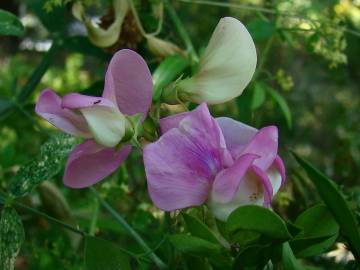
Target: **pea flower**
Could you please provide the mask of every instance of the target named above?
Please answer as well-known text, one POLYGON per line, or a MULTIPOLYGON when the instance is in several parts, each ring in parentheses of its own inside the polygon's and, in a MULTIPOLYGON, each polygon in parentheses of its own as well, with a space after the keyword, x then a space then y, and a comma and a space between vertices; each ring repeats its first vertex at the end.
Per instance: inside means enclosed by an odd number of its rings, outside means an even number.
POLYGON ((255 45, 251 36, 248 31, 242 23, 236 19, 231 17, 225 17, 220 20, 213 33, 204 53, 200 59, 198 71, 193 77, 187 78, 176 83, 174 87, 170 87, 164 90, 163 97, 164 101, 173 104, 178 103, 178 99, 185 101, 191 101, 199 104, 203 102, 210 104, 217 104, 226 102, 242 94, 243 91, 250 81, 255 71, 257 58, 255 45))
POLYGON ((68 158, 63 179, 65 185, 74 188, 83 188, 96 183, 116 170, 121 163, 125 160, 131 150, 131 146, 127 144, 118 146, 120 142, 126 141, 127 137, 131 136, 134 128, 127 116, 141 114, 143 120, 151 105, 153 83, 150 72, 144 59, 134 51, 124 49, 117 52, 110 61, 105 77, 105 84, 102 97, 93 97, 72 92, 61 99, 51 88, 43 90, 36 105, 35 111, 40 116, 58 128, 67 133, 84 138, 85 142, 75 147, 68 158))
POLYGON ((160 123, 162 134, 159 140, 146 146, 144 150, 144 161, 149 193, 152 200, 157 207, 165 211, 169 211, 207 204, 216 218, 225 221, 231 212, 242 205, 251 204, 269 206, 274 195, 285 181, 285 169, 281 158, 277 155, 278 143, 278 129, 274 126, 268 126, 259 130, 229 118, 223 117, 215 119, 210 115, 207 105, 203 103, 191 112, 183 113, 161 119, 160 123))

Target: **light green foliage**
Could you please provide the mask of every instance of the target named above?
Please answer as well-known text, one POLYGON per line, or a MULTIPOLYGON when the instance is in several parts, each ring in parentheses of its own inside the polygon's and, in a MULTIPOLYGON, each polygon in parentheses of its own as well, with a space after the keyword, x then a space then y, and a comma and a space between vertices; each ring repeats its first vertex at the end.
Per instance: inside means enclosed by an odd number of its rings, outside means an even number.
POLYGON ((12 207, 5 207, 2 211, 1 215, 0 224, 0 269, 13 270, 16 258, 24 241, 25 237, 24 229, 20 217, 12 207))
POLYGON ((28 194, 42 182, 49 179, 59 171, 65 158, 66 158, 77 141, 74 137, 64 134, 56 135, 42 146, 40 152, 39 156, 20 168, 10 186, 10 195, 16 197, 22 197, 28 194))

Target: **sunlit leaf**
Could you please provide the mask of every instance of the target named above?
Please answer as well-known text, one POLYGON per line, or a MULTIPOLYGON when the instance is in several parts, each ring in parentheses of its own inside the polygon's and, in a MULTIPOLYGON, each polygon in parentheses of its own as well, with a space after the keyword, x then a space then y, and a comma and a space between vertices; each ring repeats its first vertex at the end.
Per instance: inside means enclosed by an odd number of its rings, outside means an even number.
POLYGON ((85 264, 87 270, 131 270, 129 259, 128 255, 121 249, 112 243, 108 241, 101 239, 89 236, 87 236, 85 240, 85 264))
POLYGON ((24 33, 24 28, 20 20, 13 14, 7 11, 0 9, 0 35, 5 35, 22 36, 24 33))
POLYGON ((2 211, 0 223, 0 269, 13 270, 16 258, 24 241, 25 237, 24 229, 20 218, 14 209, 10 207, 5 207, 2 211))
POLYGON ((41 148, 39 156, 34 159, 27 164, 22 166, 17 173, 10 185, 10 195, 16 197, 21 197, 27 195, 41 183, 58 173, 64 160, 77 142, 77 139, 69 135, 61 133, 55 136, 45 143, 41 148))
POLYGON ((256 232, 273 239, 277 239, 281 241, 285 241, 291 238, 291 236, 287 229, 285 222, 274 212, 266 208, 260 206, 252 205, 246 205, 238 208, 231 213, 227 221, 227 230, 232 233, 243 230, 248 231, 256 232))
POLYGON ((344 196, 335 183, 314 167, 307 161, 303 159, 295 153, 293 151, 292 153, 301 166, 304 168, 309 178, 313 182, 317 189, 321 197, 336 220, 340 226, 341 234, 346 238, 355 257, 360 258, 360 237, 358 229, 356 220, 345 199, 344 196))

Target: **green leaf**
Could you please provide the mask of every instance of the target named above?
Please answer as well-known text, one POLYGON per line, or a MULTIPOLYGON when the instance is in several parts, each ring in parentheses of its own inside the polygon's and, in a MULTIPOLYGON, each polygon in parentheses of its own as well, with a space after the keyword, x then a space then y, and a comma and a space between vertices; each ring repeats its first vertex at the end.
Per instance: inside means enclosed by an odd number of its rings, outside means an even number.
POLYGON ((16 197, 22 197, 31 193, 34 188, 35 188, 44 181, 47 180, 59 172, 64 160, 68 155, 78 140, 76 138, 66 134, 60 133, 52 138, 43 145, 42 145, 39 156, 20 168, 10 185, 10 195, 16 197))
POLYGON ((304 257, 320 255, 330 248, 334 242, 337 238, 339 230, 339 226, 326 206, 322 205, 317 205, 303 212, 295 221, 295 225, 302 228, 302 232, 295 237, 290 243, 292 249, 297 256, 298 257, 304 257), (321 226, 319 226, 319 220, 321 220, 321 226))
POLYGON ((4 99, 0 99, 0 114, 1 114, 6 111, 13 106, 12 102, 4 99))
POLYGON ((267 246, 255 245, 254 246, 250 246, 246 248, 240 252, 239 253, 236 258, 233 265, 233 269, 244 269, 247 267, 258 267, 255 269, 263 269, 263 268, 269 260, 271 258, 269 258, 267 253, 269 247, 267 246))
POLYGON ((282 253, 282 261, 284 269, 285 270, 304 270, 304 268, 295 257, 290 246, 288 242, 287 242, 283 244, 282 253))
POLYGON ((185 68, 189 66, 189 62, 184 58, 179 55, 173 55, 166 58, 155 70, 152 75, 154 84, 153 101, 158 101, 161 96, 163 88, 179 77, 185 68))
POLYGON ((171 235, 169 239, 171 243, 175 248, 181 252, 187 253, 191 255, 204 256, 210 256, 219 255, 223 252, 221 246, 205 240, 201 239, 201 238, 188 235, 184 234, 174 234, 176 235, 171 235))
POLYGON ((106 53, 101 49, 95 46, 90 42, 88 37, 82 36, 71 36, 73 37, 66 38, 64 42, 64 48, 65 48, 73 52, 77 52, 81 53, 85 55, 93 56, 102 59, 108 59, 110 55, 106 53))
POLYGON ((193 216, 183 213, 183 217, 186 224, 187 230, 194 236, 206 240, 215 244, 219 244, 218 240, 212 231, 202 222, 197 218, 193 216))
POLYGON ((108 241, 90 236, 86 236, 85 241, 85 265, 87 270, 131 270, 129 259, 128 255, 121 249, 112 243, 108 241))
POLYGON ((255 110, 261 106, 265 101, 266 96, 263 84, 259 83, 256 83, 253 90, 253 94, 251 104, 251 110, 255 110))
POLYGON ((252 205, 246 205, 238 208, 231 213, 227 221, 227 230, 231 233, 235 233, 242 230, 247 231, 257 232, 272 239, 276 239, 281 241, 285 241, 291 238, 291 236, 287 229, 285 222, 274 212, 266 208, 260 206, 252 205))
POLYGON ((13 14, 7 11, 0 9, 0 35, 5 35, 22 36, 24 33, 24 28, 20 20, 13 14))
POLYGON ((251 34, 252 38, 256 41, 263 41, 268 39, 272 36, 275 31, 275 24, 266 20, 257 18, 257 19, 252 20, 247 26, 247 28, 251 34))
POLYGON ((14 209, 10 207, 5 207, 2 211, 0 223, 0 269, 12 270, 14 267, 15 261, 25 237, 24 229, 20 218, 14 209))
POLYGON ((273 89, 269 87, 266 88, 266 89, 268 93, 269 93, 275 102, 279 105, 280 109, 283 114, 287 124, 288 128, 291 129, 292 127, 292 115, 289 107, 286 101, 283 96, 281 96, 278 92, 273 89))
POLYGON ((335 183, 318 170, 312 166, 309 162, 303 159, 295 153, 293 151, 292 153, 294 157, 305 170, 308 176, 313 183, 316 187, 318 192, 337 222, 340 226, 341 234, 346 238, 355 257, 358 259, 360 258, 360 237, 358 229, 356 220, 345 199, 344 196, 335 183))

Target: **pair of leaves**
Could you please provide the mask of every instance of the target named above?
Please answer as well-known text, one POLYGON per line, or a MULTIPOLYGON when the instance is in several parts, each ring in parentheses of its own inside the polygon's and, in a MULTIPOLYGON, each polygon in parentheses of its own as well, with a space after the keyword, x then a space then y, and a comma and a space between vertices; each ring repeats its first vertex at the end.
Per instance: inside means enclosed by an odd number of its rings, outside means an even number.
POLYGON ((20 20, 13 14, 7 11, 0 9, 0 35, 5 35, 22 36, 24 33, 24 28, 20 20))
POLYGON ((64 159, 68 156, 73 147, 77 143, 77 139, 69 135, 61 133, 61 134, 56 135, 44 144, 41 148, 39 156, 20 168, 10 185, 10 195, 14 197, 22 197, 31 193, 31 191, 44 181, 47 180, 59 172, 64 159))
POLYGON ((10 207, 5 207, 2 211, 0 222, 0 269, 13 270, 16 258, 20 250, 21 246, 24 241, 25 237, 24 229, 20 218, 14 209, 10 207))
POLYGON ((313 183, 316 187, 318 192, 340 227, 341 234, 346 238, 355 257, 358 259, 360 258, 360 235, 357 227, 357 223, 353 213, 349 207, 342 193, 334 182, 314 167, 307 161, 303 159, 295 153, 293 153, 294 157, 298 162, 305 170, 308 176, 313 183))
POLYGON ((328 248, 332 246, 338 235, 339 230, 339 226, 325 205, 317 205, 303 212, 296 220, 294 225, 301 228, 301 232, 290 242, 291 247, 294 251, 298 257, 306 257, 319 255, 325 252, 328 248))

